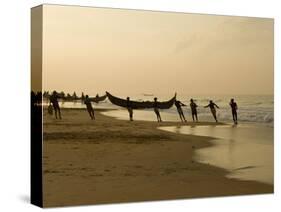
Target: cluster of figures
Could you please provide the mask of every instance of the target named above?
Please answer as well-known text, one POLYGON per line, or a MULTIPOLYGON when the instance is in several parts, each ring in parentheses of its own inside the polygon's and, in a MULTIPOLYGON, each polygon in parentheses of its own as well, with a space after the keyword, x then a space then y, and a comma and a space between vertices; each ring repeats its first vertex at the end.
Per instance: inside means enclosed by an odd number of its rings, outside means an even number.
MULTIPOLYGON (((54 110, 56 119, 62 119, 61 112, 58 99, 61 98, 55 90, 49 97, 50 104, 49 104, 48 108, 48 112, 51 116, 53 114, 53 110, 54 110)), ((96 119, 95 118, 94 109, 93 109, 91 101, 88 95, 86 95, 83 99, 84 103, 86 106, 88 112, 92 120, 96 119)))
MULTIPOLYGON (((48 108, 48 112, 53 115, 53 110, 55 111, 55 115, 56 119, 62 119, 61 114, 60 107, 58 101, 59 96, 57 92, 55 90, 49 98, 50 102, 50 104, 48 108)), ((92 105, 91 100, 87 94, 83 100, 84 104, 85 104, 90 117, 93 121, 95 119, 95 115, 93 106, 92 105)), ((186 122, 186 119, 183 112, 182 107, 187 106, 178 100, 175 100, 174 105, 176 106, 177 110, 178 113, 182 122, 186 122)), ((194 101, 193 99, 190 99, 190 103, 191 113, 193 121, 199 122, 198 121, 197 110, 198 106, 194 101)), ((208 105, 204 106, 204 108, 210 108, 210 110, 216 122, 218 122, 217 116, 216 113, 216 108, 219 109, 219 106, 211 100, 210 100, 208 105)), ((237 111, 238 107, 236 102, 232 99, 231 99, 229 104, 231 108, 232 115, 234 123, 237 124, 237 111)), ((162 122, 162 117, 161 119, 160 111, 158 106, 159 102, 158 102, 156 97, 154 98, 153 107, 154 111, 156 115, 157 119, 158 122, 162 122)), ((126 107, 128 111, 130 121, 133 121, 133 111, 132 102, 129 97, 127 97, 126 102, 126 107)))
MULTIPOLYGON (((229 104, 231 108, 233 120, 235 124, 238 124, 237 113, 238 107, 236 102, 235 102, 233 98, 232 97, 229 104)), ((176 106, 177 110, 177 111, 182 122, 187 122, 182 109, 183 106, 188 106, 177 100, 175 100, 174 105, 176 106)), ((193 99, 190 99, 190 105, 193 122, 198 122, 197 109, 198 105, 195 103, 193 99)), ((208 105, 204 106, 204 108, 208 108, 209 107, 212 114, 216 122, 218 122, 217 116, 216 113, 216 108, 219 109, 219 106, 216 104, 211 100, 210 100, 208 105)), ((159 109, 157 99, 155 96, 153 106, 157 119, 158 122, 162 122, 162 120, 159 109)), ((131 98, 127 97, 127 108, 129 113, 129 117, 132 122, 133 120, 133 110, 130 103, 130 99, 131 98)))

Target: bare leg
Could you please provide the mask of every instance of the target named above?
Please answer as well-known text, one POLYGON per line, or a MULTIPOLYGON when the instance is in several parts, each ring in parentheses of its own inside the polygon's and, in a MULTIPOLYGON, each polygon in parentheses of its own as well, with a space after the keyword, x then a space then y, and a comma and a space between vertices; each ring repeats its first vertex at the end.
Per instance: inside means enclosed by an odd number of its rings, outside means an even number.
POLYGON ((234 119, 235 119, 234 123, 237 124, 237 112, 235 111, 234 115, 234 119))
POLYGON ((61 116, 60 108, 58 108, 59 119, 62 119, 61 116))
POLYGON ((93 119, 91 110, 88 108, 87 109, 88 113, 91 119, 93 119))
POLYGON ((186 121, 185 117, 182 111, 182 116, 185 123, 186 121))
POLYGON ((157 122, 159 122, 158 115, 156 111, 155 112, 157 118, 157 122))
POLYGON ((160 114, 159 112, 159 119, 161 123, 162 121, 160 114))
POLYGON ((218 121, 216 115, 217 114, 214 114, 214 118, 216 121, 217 123, 218 121))
POLYGON ((232 113, 233 121, 235 124, 235 116, 233 110, 232 113))
POLYGON ((181 121, 183 121, 182 118, 182 116, 180 112, 178 112, 179 114, 179 118, 180 116, 181 121))
POLYGON ((211 111, 216 122, 218 122, 216 115, 216 110, 211 110, 211 111))
POLYGON ((162 120, 159 112, 157 112, 157 116, 158 122, 162 122, 162 120))
POLYGON ((216 113, 213 114, 213 115, 216 122, 218 122, 216 115, 216 113))
POLYGON ((128 108, 129 116, 130 121, 133 121, 133 113, 132 109, 128 108))
POLYGON ((57 108, 54 108, 55 112, 55 116, 57 120, 57 108))

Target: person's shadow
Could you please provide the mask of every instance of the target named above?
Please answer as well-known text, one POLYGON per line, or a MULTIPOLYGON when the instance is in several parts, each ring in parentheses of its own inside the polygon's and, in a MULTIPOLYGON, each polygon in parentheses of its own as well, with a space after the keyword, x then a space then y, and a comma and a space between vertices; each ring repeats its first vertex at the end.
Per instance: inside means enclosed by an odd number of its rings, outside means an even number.
POLYGON ((28 195, 21 195, 18 197, 22 202, 26 203, 30 203, 30 196, 28 195))

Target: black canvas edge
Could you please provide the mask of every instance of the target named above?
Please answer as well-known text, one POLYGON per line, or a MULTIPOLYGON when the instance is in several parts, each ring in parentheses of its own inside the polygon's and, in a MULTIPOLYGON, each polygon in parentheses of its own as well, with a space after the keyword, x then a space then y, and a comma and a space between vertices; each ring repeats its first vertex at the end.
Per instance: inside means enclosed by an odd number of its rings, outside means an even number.
POLYGON ((36 98, 32 93, 30 97, 31 105, 31 126, 30 163, 31 167, 30 180, 30 198, 31 204, 41 207, 43 207, 43 190, 42 157, 43 156, 42 151, 42 108, 42 95, 38 95, 38 91, 42 93, 42 35, 43 30, 42 26, 43 16, 43 9, 41 4, 39 6, 32 8, 30 12, 31 14, 31 92, 37 93, 36 98))

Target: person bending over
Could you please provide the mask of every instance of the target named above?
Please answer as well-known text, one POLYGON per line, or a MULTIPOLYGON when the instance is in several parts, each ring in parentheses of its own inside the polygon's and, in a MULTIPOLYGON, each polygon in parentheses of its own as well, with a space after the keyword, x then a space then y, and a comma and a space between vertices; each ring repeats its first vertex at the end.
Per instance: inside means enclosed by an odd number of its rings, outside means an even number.
POLYGON ((220 109, 219 108, 219 106, 218 106, 211 100, 210 100, 208 105, 206 106, 205 107, 205 108, 209 107, 214 118, 216 122, 218 122, 216 114, 216 108, 220 109))
POLYGON ((186 121, 182 108, 182 106, 187 106, 181 102, 177 100, 176 99, 175 103, 174 103, 177 109, 179 115, 182 122, 186 122, 186 121))
POLYGON ((91 101, 88 95, 85 96, 84 104, 85 104, 90 117, 92 120, 96 120, 95 119, 94 109, 93 109, 91 101))

